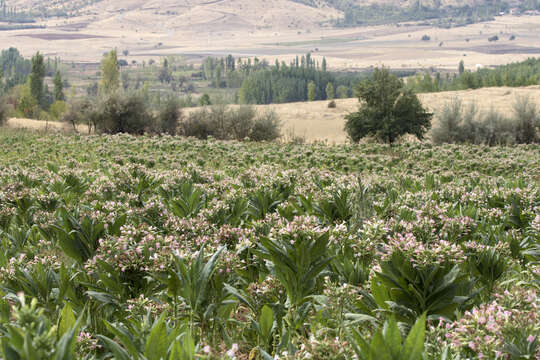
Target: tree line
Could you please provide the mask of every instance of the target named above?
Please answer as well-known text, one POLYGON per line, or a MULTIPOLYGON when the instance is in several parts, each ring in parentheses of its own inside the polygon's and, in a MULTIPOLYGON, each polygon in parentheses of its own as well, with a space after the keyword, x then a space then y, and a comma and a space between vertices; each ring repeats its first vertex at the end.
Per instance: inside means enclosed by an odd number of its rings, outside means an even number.
POLYGON ((409 87, 417 92, 428 92, 449 91, 471 89, 475 89, 485 87, 498 87, 502 86, 515 87, 536 85, 540 84, 540 58, 530 58, 524 61, 512 63, 505 65, 498 66, 492 69, 486 68, 481 68, 474 71, 465 70, 464 62, 462 60, 458 66, 458 71, 451 76, 448 72, 444 77, 439 73, 431 74, 427 72, 423 74, 418 74, 407 81, 408 88, 409 87))
MULTIPOLYGON (((502 12, 508 12, 510 8, 515 6, 507 1, 495 0, 475 1, 474 5, 462 4, 444 5, 441 0, 436 0, 429 2, 417 0, 409 2, 409 6, 404 6, 386 3, 374 3, 368 4, 355 0, 325 0, 326 4, 343 12, 345 17, 335 20, 335 25, 340 27, 391 24, 414 21, 421 21, 428 22, 432 25, 443 27, 461 26, 489 20, 502 12)), ((520 11, 533 10, 540 10, 540 0, 535 0, 520 1, 518 7, 520 11)), ((311 0, 293 0, 293 1, 316 7, 320 5, 321 1, 311 0)))

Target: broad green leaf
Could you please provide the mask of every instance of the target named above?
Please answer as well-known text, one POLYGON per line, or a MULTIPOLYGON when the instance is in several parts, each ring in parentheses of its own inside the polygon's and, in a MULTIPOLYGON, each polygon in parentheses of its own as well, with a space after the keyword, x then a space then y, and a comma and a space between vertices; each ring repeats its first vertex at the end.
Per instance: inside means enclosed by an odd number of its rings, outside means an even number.
POLYGON ((392 360, 392 356, 390 350, 387 345, 380 330, 375 333, 372 339, 370 345, 370 351, 369 355, 371 360, 392 360))
POLYGON ((394 316, 391 316, 384 326, 383 333, 385 341, 391 353, 392 358, 398 358, 402 348, 402 340, 396 320, 394 316))
POLYGON ((405 342, 403 349, 403 353, 407 359, 412 360, 421 360, 424 349, 425 333, 426 314, 424 313, 416 322, 412 328, 405 342))
POLYGON ((60 321, 58 327, 58 337, 60 338, 66 333, 75 325, 76 321, 76 319, 73 313, 73 310, 67 301, 60 315, 60 321))
POLYGON ((149 360, 161 360, 166 358, 168 350, 167 333, 165 321, 162 315, 157 322, 153 326, 149 336, 146 343, 144 355, 149 360))
POLYGON ((259 318, 259 322, 261 333, 264 339, 267 341, 271 333, 273 325, 273 312, 271 308, 267 305, 264 305, 262 309, 261 314, 259 318))
POLYGON ((81 314, 72 327, 67 331, 65 333, 60 339, 56 346, 56 353, 55 360, 74 360, 75 353, 74 349, 75 345, 75 339, 79 329, 79 325, 81 321, 82 316, 81 314))
POLYGON ((101 340, 102 340, 105 345, 106 348, 113 353, 114 357, 114 359, 119 360, 130 360, 132 359, 126 351, 119 345, 112 340, 105 336, 99 335, 96 336, 101 340))

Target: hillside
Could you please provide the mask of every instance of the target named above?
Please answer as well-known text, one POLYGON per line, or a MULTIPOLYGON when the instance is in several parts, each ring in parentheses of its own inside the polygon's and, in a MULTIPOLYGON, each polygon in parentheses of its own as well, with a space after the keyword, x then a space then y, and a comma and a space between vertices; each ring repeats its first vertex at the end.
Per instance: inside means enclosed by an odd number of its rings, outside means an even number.
MULTIPOLYGON (((0 31, 0 42, 3 48, 15 46, 26 56, 30 56, 38 50, 48 56, 76 62, 98 62, 103 54, 113 48, 129 51, 126 61, 139 63, 167 55, 182 55, 188 62, 199 63, 205 56, 225 56, 229 54, 239 57, 260 57, 273 62, 277 59, 289 61, 297 55, 312 52, 316 58, 326 57, 333 68, 354 70, 382 64, 395 68, 421 69, 431 67, 454 70, 462 58, 470 69, 479 64, 484 66, 504 64, 540 54, 537 37, 540 26, 540 16, 498 16, 491 21, 446 29, 421 21, 406 26, 386 25, 355 27, 334 27, 337 21, 346 17, 345 11, 337 10, 345 5, 359 3, 350 1, 258 0, 247 1, 239 0, 84 0, 40 2, 33 0, 6 0, 7 6, 16 6, 20 14, 27 8, 38 14, 63 14, 67 17, 54 17, 36 18, 37 22, 30 26, 46 26, 38 29, 0 31), (501 39, 496 42, 487 42, 495 34, 501 39), (421 41, 426 34, 430 41, 421 41)), ((441 1, 441 6, 457 4, 464 5, 483 5, 485 0, 441 1)), ((389 3, 409 9, 411 1, 376 1, 377 4, 389 3)), ((431 1, 421 1, 422 6, 431 6, 431 1)))

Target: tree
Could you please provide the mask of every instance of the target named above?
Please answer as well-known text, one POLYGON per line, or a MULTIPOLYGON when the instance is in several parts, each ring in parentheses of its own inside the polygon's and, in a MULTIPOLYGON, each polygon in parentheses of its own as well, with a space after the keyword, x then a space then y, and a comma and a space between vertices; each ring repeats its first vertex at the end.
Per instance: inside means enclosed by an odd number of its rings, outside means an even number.
POLYGON ((63 101, 65 100, 65 96, 63 92, 63 83, 61 75, 59 71, 57 71, 54 78, 54 100, 57 101, 63 101))
POLYGON ((316 98, 317 94, 316 90, 316 86, 315 82, 311 81, 308 85, 307 87, 308 91, 308 101, 314 101, 316 98))
POLYGON ((347 98, 348 96, 348 88, 343 85, 339 85, 337 89, 337 94, 338 98, 347 98))
POLYGON ((210 96, 206 93, 204 93, 199 100, 199 104, 202 106, 207 106, 212 104, 210 98, 210 96))
POLYGON ((8 108, 3 98, 0 98, 0 126, 5 125, 3 124, 7 123, 8 117, 8 108))
POLYGON ((97 114, 100 120, 95 129, 101 132, 109 134, 126 133, 142 135, 145 131, 152 123, 153 118, 142 95, 138 94, 128 95, 128 96, 116 93, 109 96, 100 104, 97 114))
POLYGON ((31 71, 29 77, 30 94, 36 101, 38 105, 41 105, 44 97, 44 90, 45 66, 44 59, 42 55, 38 52, 31 58, 31 71))
POLYGON ((460 76, 461 75, 465 72, 463 71, 465 71, 464 62, 462 59, 459 64, 458 71, 460 76))
POLYGON ((359 83, 356 89, 356 93, 361 103, 359 111, 346 116, 345 129, 352 141, 357 142, 363 137, 372 136, 391 145, 401 136, 405 134, 415 135, 419 139, 423 139, 424 134, 430 129, 432 114, 427 112, 422 106, 417 96, 410 90, 405 88, 403 82, 383 67, 382 69, 377 68, 371 78, 359 83))
POLYGON ((328 100, 333 100, 334 98, 334 87, 332 83, 330 82, 329 82, 326 87, 326 95, 328 100))
POLYGON ((100 89, 103 93, 103 94, 108 95, 114 92, 119 88, 120 84, 119 66, 118 62, 117 53, 116 49, 106 54, 102 60, 101 65, 102 77, 100 89))
POLYGON ((181 113, 179 103, 177 99, 173 97, 168 99, 165 105, 161 110, 159 114, 159 118, 160 132, 169 134, 170 135, 175 135, 177 132, 177 130, 181 116, 181 113))

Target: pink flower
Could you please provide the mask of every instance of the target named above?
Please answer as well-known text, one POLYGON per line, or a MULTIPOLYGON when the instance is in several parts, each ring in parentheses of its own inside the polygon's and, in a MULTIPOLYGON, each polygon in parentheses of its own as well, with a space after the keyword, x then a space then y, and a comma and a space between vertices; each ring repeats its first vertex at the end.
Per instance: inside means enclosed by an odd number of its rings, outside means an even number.
POLYGON ((536 338, 537 337, 532 336, 534 335, 530 335, 527 337, 527 341, 530 343, 534 342, 536 338))

